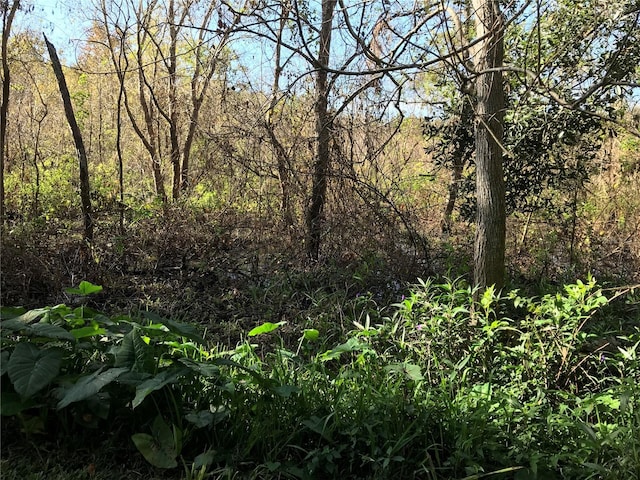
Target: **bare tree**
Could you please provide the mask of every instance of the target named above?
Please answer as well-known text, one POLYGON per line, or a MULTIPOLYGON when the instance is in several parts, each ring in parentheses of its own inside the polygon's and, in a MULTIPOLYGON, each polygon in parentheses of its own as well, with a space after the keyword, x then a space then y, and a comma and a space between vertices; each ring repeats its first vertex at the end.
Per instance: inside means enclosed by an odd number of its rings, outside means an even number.
POLYGON ((55 47, 48 40, 45 35, 45 42, 52 62, 52 66, 56 76, 63 101, 67 120, 71 129, 78 156, 79 164, 80 189, 81 203, 84 225, 84 240, 90 243, 93 239, 93 222, 90 195, 88 164, 86 152, 80 129, 77 123, 74 113, 70 95, 61 65, 55 47))
POLYGON ((319 256, 321 229, 321 216, 324 205, 327 188, 327 179, 329 172, 331 155, 330 150, 330 144, 332 124, 332 119, 328 111, 328 103, 329 87, 327 78, 328 74, 327 69, 330 60, 331 42, 334 9, 336 4, 336 0, 322 0, 322 21, 319 40, 319 51, 317 59, 315 115, 317 143, 316 157, 313 171, 311 201, 307 214, 307 241, 306 248, 308 256, 313 260, 317 260, 319 256))
POLYGON ((181 2, 169 0, 164 11, 158 0, 136 3, 132 0, 114 1, 102 0, 100 6, 100 22, 105 33, 104 45, 111 53, 112 63, 125 89, 123 96, 125 109, 135 131, 147 151, 151 161, 156 193, 163 201, 167 200, 162 162, 163 152, 163 132, 167 132, 169 157, 172 168, 172 198, 177 199, 190 185, 190 161, 202 106, 214 75, 218 72, 239 15, 226 18, 222 7, 216 2, 201 3, 196 0, 181 2), (182 92, 182 79, 186 76, 189 71, 189 101, 185 102, 182 92), (125 79, 132 71, 137 78, 135 90, 125 79), (119 61, 117 48, 127 51, 124 66, 119 61), (141 118, 132 102, 132 98, 136 99, 141 118))

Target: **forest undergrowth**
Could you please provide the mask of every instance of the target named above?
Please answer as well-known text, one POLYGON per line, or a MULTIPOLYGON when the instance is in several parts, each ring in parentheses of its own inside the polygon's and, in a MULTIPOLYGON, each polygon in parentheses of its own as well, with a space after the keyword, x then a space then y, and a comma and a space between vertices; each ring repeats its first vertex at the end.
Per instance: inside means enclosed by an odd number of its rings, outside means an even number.
MULTIPOLYGON (((559 274, 562 256, 533 249, 511 257, 512 282, 502 293, 489 289, 479 296, 469 284, 464 227, 431 244, 430 264, 406 247, 387 254, 374 243, 359 252, 336 248, 323 263, 307 263, 294 235, 285 240, 276 226, 231 220, 205 218, 195 210, 174 208, 132 220, 125 235, 109 235, 104 219, 91 250, 69 232, 75 224, 59 221, 23 223, 6 232, 2 252, 2 392, 3 478, 441 478, 637 478, 640 474, 638 387, 640 383, 640 301, 633 271, 622 279, 627 265, 618 266, 596 281, 574 251, 574 263, 559 274)), ((513 219, 514 232, 523 228, 513 219)))

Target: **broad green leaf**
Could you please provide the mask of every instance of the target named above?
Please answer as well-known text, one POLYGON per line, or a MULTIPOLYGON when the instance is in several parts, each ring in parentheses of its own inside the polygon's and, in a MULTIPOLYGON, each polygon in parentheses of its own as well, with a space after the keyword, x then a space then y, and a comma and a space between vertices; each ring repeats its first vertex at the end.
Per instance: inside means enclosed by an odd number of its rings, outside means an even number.
POLYGON ((102 335, 106 333, 105 329, 100 327, 98 323, 92 320, 91 324, 84 327, 76 328, 70 331, 70 333, 75 339, 79 339, 93 336, 98 335, 102 335))
POLYGON ((102 388, 115 380, 119 376, 127 371, 127 368, 112 368, 105 371, 102 368, 87 376, 82 377, 70 388, 64 394, 64 395, 57 405, 57 409, 62 409, 72 403, 84 400, 98 393, 102 388))
POLYGON ((97 293, 103 290, 103 287, 98 285, 93 284, 87 281, 81 281, 77 288, 67 288, 65 291, 68 293, 86 296, 95 293, 97 293))
POLYGON ((75 337, 71 333, 65 329, 56 325, 53 325, 45 323, 37 323, 30 326, 30 332, 35 336, 41 337, 45 337, 51 339, 65 340, 74 341, 75 337))
POLYGON ((342 353, 358 351, 368 348, 368 344, 364 343, 360 341, 355 337, 350 339, 346 342, 340 345, 321 354, 318 358, 323 362, 335 359, 340 357, 342 353))
POLYGON ((215 452, 211 450, 202 453, 196 456, 193 462, 193 467, 197 469, 205 468, 209 466, 214 463, 215 457, 215 452))
POLYGON ((40 350, 34 344, 26 343, 19 343, 15 348, 8 362, 7 370, 12 383, 17 393, 24 398, 29 398, 53 381, 59 372, 63 355, 61 350, 52 348, 40 350))
POLYGON ((185 414, 185 419, 194 425, 198 428, 202 428, 211 426, 214 424, 215 416, 211 411, 205 410, 204 411, 192 412, 186 415, 185 414))
POLYGON ((205 340, 201 336, 196 328, 192 325, 164 318, 149 312, 147 312, 143 315, 148 319, 166 326, 172 333, 189 339, 201 344, 206 344, 205 340))
POLYGON ((280 326, 285 324, 287 322, 282 322, 274 323, 270 322, 266 322, 254 328, 247 335, 251 337, 272 332, 278 329, 280 326))
POLYGON ((492 285, 485 290, 480 300, 480 302, 482 306, 485 310, 489 310, 489 309, 495 298, 495 287, 492 285))
POLYGON ((331 442, 332 440, 331 430, 327 428, 330 417, 321 418, 317 416, 313 415, 308 419, 302 421, 302 424, 314 432, 319 434, 328 441, 331 442))
POLYGON ((131 407, 134 409, 141 404, 146 397, 151 393, 160 389, 169 384, 175 383, 179 377, 183 376, 188 371, 185 367, 180 369, 175 369, 171 371, 167 370, 163 371, 157 375, 141 383, 136 389, 136 394, 131 407))
POLYGON ((40 323, 30 324, 22 322, 19 318, 15 318, 2 322, 2 328, 15 332, 20 332, 23 334, 34 336, 43 337, 50 339, 65 340, 74 341, 75 339, 67 330, 61 327, 47 323, 40 323))
POLYGON ((0 320, 2 321, 15 318, 22 315, 26 313, 26 309, 22 307, 0 307, 0 320))
POLYGON ((11 317, 7 320, 3 320, 1 324, 2 328, 6 328, 12 330, 20 330, 26 326, 34 322, 45 314, 49 312, 49 308, 42 308, 27 311, 20 315, 11 317))
POLYGON ((422 373, 419 365, 411 364, 406 363, 405 366, 405 373, 412 381, 416 382, 423 381, 424 377, 422 373))
POLYGON ((319 337, 319 331, 315 329, 305 329, 304 332, 304 339, 308 341, 314 341, 318 339, 319 337))
POLYGON ((173 468, 177 466, 176 458, 178 454, 173 433, 171 429, 162 418, 161 416, 157 416, 152 427, 152 435, 142 433, 134 434, 132 437, 133 442, 144 457, 150 464, 158 468, 173 468))
POLYGON ((176 459, 175 450, 168 449, 170 450, 163 449, 151 435, 144 433, 133 434, 131 438, 136 447, 148 462, 155 467, 168 469, 177 467, 177 463, 176 459))
POLYGON ((144 372, 133 372, 129 371, 121 375, 117 379, 117 383, 122 385, 126 385, 136 387, 141 383, 153 377, 152 373, 144 372))
POLYGON ((194 372, 207 378, 215 377, 219 376, 220 370, 218 366, 212 363, 208 362, 196 362, 186 358, 182 358, 178 360, 178 361, 194 372))
POLYGON ((140 335, 140 328, 134 327, 123 339, 121 344, 115 351, 115 367, 126 367, 132 371, 147 372, 151 370, 153 362, 151 348, 140 335))

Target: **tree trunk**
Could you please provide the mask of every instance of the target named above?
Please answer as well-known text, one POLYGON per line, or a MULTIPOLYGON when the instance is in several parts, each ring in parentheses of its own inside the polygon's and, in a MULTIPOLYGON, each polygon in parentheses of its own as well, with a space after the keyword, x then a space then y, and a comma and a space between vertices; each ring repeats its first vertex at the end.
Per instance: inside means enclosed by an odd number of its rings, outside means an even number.
POLYGON ((283 225, 290 228, 294 224, 293 211, 291 203, 291 194, 290 163, 289 155, 281 142, 277 138, 273 122, 273 117, 281 94, 280 89, 280 79, 282 72, 282 37, 286 27, 289 16, 290 6, 288 2, 282 2, 281 9, 282 7, 275 49, 275 60, 274 78, 272 86, 270 103, 265 122, 265 128, 269 137, 274 155, 276 159, 281 192, 281 210, 283 225))
POLYGON ((503 121, 505 104, 503 82, 501 68, 503 66, 504 48, 503 42, 504 26, 498 0, 473 0, 473 6, 476 13, 476 33, 481 39, 475 61, 478 74, 476 85, 477 104, 476 109, 476 167, 477 211, 474 251, 474 283, 482 289, 494 285, 499 290, 504 284, 506 219, 505 198, 502 158, 503 121))
POLYGON ((324 207, 330 163, 331 118, 328 112, 328 75, 327 68, 329 64, 333 13, 337 0, 322 0, 322 23, 320 33, 319 55, 317 60, 316 95, 315 109, 316 121, 317 148, 312 183, 312 189, 311 202, 307 214, 307 255, 313 260, 317 260, 319 256, 322 211, 324 207))
POLYGON ((170 147, 170 158, 173 169, 172 198, 176 200, 180 197, 181 177, 182 172, 181 165, 181 157, 179 140, 178 135, 178 111, 177 88, 177 60, 176 55, 178 28, 175 22, 175 8, 174 0, 169 0, 168 14, 170 38, 169 51, 169 56, 167 65, 169 86, 168 92, 169 96, 169 125, 170 147))
POLYGON ((86 152, 80 129, 75 118, 70 95, 58 56, 55 48, 44 35, 46 45, 52 62, 52 66, 57 79, 64 105, 65 112, 67 120, 71 129, 79 160, 80 189, 81 203, 84 222, 84 239, 88 242, 93 241, 93 222, 91 209, 88 164, 86 152))
POLYGON ((4 223, 5 215, 5 200, 4 179, 5 157, 5 151, 7 128, 7 121, 10 91, 10 73, 7 55, 8 51, 8 41, 13 20, 20 4, 20 0, 14 0, 10 10, 5 9, 3 12, 3 27, 1 43, 2 70, 3 74, 2 79, 2 101, 0 105, 0 224, 4 223))

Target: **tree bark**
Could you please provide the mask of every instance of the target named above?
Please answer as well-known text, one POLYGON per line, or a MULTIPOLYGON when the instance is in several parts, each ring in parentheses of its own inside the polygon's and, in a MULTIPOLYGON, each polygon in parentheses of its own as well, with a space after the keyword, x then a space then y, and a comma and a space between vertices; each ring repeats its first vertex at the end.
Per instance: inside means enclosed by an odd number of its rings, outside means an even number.
POLYGON ((93 223, 91 207, 89 178, 87 157, 80 129, 75 118, 70 95, 58 56, 54 45, 49 42, 46 36, 44 36, 45 42, 52 62, 52 66, 58 82, 60 92, 62 97, 67 120, 71 129, 79 160, 80 192, 82 209, 84 224, 84 240, 90 243, 93 239, 93 223))
POLYGON ((503 122, 505 105, 503 80, 501 69, 504 57, 504 25, 498 0, 473 0, 473 6, 476 13, 476 31, 479 38, 484 38, 480 41, 475 61, 478 76, 476 82, 477 103, 476 108, 476 179, 477 211, 474 250, 474 283, 482 289, 494 285, 498 290, 504 286, 506 220, 505 197, 502 157, 503 122))
POLYGON ((321 229, 322 211, 324 207, 327 188, 327 180, 330 164, 330 144, 332 123, 331 117, 328 113, 328 75, 327 68, 329 64, 333 13, 337 0, 322 0, 322 23, 320 33, 319 55, 317 60, 316 93, 315 111, 317 144, 316 157, 312 181, 312 189, 311 202, 307 214, 307 241, 306 248, 308 257, 313 260, 318 260, 319 256, 321 229))
POLYGON ((14 0, 9 11, 3 10, 3 27, 1 43, 2 69, 3 74, 2 79, 2 101, 0 105, 0 224, 4 223, 5 217, 5 200, 4 179, 5 157, 5 151, 7 128, 7 121, 10 92, 10 70, 7 56, 9 36, 13 20, 20 5, 20 0, 14 0))

